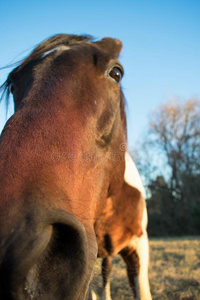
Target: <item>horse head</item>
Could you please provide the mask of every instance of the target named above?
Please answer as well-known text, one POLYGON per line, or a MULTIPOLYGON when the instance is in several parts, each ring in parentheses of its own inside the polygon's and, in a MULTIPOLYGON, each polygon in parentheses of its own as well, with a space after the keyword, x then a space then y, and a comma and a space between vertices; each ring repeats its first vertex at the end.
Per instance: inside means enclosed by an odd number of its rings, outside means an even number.
POLYGON ((31 299, 72 300, 85 299, 97 254, 97 245, 94 230, 94 223, 104 207, 107 198, 115 194, 122 186, 124 174, 124 158, 126 139, 126 121, 123 95, 120 84, 123 73, 123 68, 117 59, 122 46, 119 40, 108 38, 93 42, 92 37, 61 34, 52 37, 38 45, 28 57, 11 72, 3 86, 5 94, 13 93, 15 112, 5 125, 0 140, 0 299, 24 300, 31 299))

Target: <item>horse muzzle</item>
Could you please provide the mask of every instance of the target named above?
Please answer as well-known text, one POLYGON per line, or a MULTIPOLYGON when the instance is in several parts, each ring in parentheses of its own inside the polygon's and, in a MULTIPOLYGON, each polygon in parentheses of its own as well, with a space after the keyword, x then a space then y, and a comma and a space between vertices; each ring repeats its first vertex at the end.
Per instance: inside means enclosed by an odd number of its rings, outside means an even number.
POLYGON ((65 300, 74 300, 85 299, 91 274, 88 264, 89 259, 88 240, 86 229, 78 219, 71 215, 62 211, 52 211, 43 216, 38 216, 33 219, 26 218, 26 222, 23 222, 9 235, 4 236, 1 241, 0 252, 0 299, 5 300, 65 300))

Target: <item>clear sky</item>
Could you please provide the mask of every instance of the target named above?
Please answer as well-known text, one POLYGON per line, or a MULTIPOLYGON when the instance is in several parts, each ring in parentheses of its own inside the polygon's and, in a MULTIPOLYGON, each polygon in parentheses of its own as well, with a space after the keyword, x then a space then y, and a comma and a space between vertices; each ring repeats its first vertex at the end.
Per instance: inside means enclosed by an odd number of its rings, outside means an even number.
MULTIPOLYGON (((24 56, 37 44, 51 35, 58 33, 90 34, 97 38, 108 36, 120 39, 124 45, 120 60, 124 66, 125 74, 122 84, 127 101, 128 130, 129 148, 135 147, 145 131, 150 113, 160 104, 175 96, 183 100, 193 96, 200 98, 200 0, 120 0, 83 1, 69 0, 60 0, 54 1, 48 0, 17 0, 4 1, 0 0, 0 68, 20 59, 24 56)), ((0 104, 0 132, 6 120, 4 105, 0 104)), ((0 75, 0 83, 4 81, 9 70, 1 70, 0 75)), ((12 113, 12 106, 9 112, 12 113)))

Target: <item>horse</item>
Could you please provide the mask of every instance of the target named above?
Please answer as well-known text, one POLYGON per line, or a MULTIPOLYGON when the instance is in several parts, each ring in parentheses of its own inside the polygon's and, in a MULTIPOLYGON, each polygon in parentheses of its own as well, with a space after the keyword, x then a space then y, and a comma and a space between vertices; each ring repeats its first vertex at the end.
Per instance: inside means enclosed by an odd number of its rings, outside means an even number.
POLYGON ((110 285, 110 281, 109 277, 111 270, 113 256, 120 254, 126 264, 129 282, 132 289, 134 299, 141 300, 152 300, 148 277, 149 248, 148 244, 147 225, 147 213, 146 204, 144 199, 145 195, 145 191, 138 171, 130 155, 126 152, 126 168, 124 176, 124 182, 120 191, 115 195, 109 198, 101 215, 97 220, 95 224, 95 232, 97 237, 98 249, 98 257, 102 258, 102 267, 103 287, 102 300, 111 300, 110 285))
POLYGON ((118 39, 106 38, 98 41, 90 36, 79 35, 58 34, 42 42, 21 62, 11 71, 1 88, 8 104, 10 92, 13 94, 15 112, 5 125, 0 138, 0 299, 5 300, 82 300, 87 299, 89 285, 97 256, 97 243, 93 224, 102 211, 108 197, 115 195, 122 186, 125 166, 126 125, 125 102, 121 87, 121 81, 124 72, 118 57, 123 44, 118 39))

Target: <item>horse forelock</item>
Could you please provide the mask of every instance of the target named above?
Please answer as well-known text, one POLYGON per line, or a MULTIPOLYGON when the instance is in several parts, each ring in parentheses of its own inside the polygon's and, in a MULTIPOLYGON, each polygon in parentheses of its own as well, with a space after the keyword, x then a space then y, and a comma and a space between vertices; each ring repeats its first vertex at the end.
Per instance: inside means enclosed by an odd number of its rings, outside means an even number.
MULTIPOLYGON (((46 54, 58 49, 61 50, 62 46, 67 46, 71 44, 80 44, 80 43, 93 40, 93 37, 89 35, 77 35, 61 34, 57 34, 47 39, 34 48, 34 50, 23 60, 18 63, 17 63, 13 65, 17 65, 8 75, 7 79, 6 80, 0 87, 0 91, 1 95, 0 100, 1 103, 5 96, 6 110, 7 111, 8 110, 9 100, 9 99, 11 92, 10 90, 12 83, 10 79, 11 76, 15 75, 18 71, 22 69, 30 63, 40 58, 44 55, 45 56, 46 54)), ((12 67, 8 65, 7 67, 12 67)))
POLYGON ((49 51, 60 46, 68 46, 74 44, 79 44, 88 41, 92 41, 93 39, 93 37, 88 35, 79 35, 81 36, 75 35, 62 34, 58 34, 49 38, 43 42, 38 45, 32 52, 23 62, 20 66, 21 67, 22 67, 30 62, 39 58, 45 53, 49 51))

